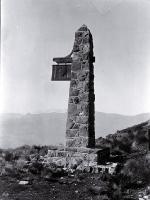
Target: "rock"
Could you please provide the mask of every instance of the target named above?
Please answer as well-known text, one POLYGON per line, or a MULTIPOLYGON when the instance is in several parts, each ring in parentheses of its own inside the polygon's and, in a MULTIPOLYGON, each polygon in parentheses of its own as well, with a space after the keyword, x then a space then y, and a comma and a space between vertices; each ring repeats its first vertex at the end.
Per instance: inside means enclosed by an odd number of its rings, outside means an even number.
POLYGON ((21 185, 25 185, 29 184, 29 181, 19 181, 20 186, 21 185))
POLYGON ((148 195, 145 195, 144 198, 144 200, 149 200, 150 199, 148 195))
POLYGON ((63 178, 64 179, 60 179, 58 182, 61 184, 67 184, 69 182, 67 180, 63 178))
POLYGON ((108 193, 108 188, 105 186, 91 186, 90 188, 89 186, 89 191, 93 194, 97 195, 100 194, 104 194, 102 195, 106 196, 104 195, 108 193))
POLYGON ((2 197, 8 197, 9 195, 9 193, 5 192, 3 192, 2 195, 2 197))
POLYGON ((58 166, 62 167, 66 166, 66 158, 59 158, 56 162, 55 160, 55 164, 58 166))
POLYGON ((97 195, 100 194, 101 190, 102 192, 102 187, 96 186, 91 186, 90 188, 89 186, 89 191, 93 194, 97 195))
POLYGON ((78 136, 78 129, 71 129, 66 131, 66 135, 68 138, 71 137, 69 138, 74 137, 78 136))
POLYGON ((49 176, 48 175, 44 177, 45 180, 51 182, 58 182, 58 178, 49 176))
POLYGON ((22 178, 22 181, 28 181, 30 185, 32 183, 33 179, 32 175, 30 178, 29 176, 27 177, 22 178))
POLYGON ((5 171, 8 173, 12 173, 14 170, 14 168, 12 164, 6 163, 5 167, 5 171))
POLYGON ((99 196, 98 200, 110 200, 110 198, 106 195, 101 195, 103 196, 99 196))

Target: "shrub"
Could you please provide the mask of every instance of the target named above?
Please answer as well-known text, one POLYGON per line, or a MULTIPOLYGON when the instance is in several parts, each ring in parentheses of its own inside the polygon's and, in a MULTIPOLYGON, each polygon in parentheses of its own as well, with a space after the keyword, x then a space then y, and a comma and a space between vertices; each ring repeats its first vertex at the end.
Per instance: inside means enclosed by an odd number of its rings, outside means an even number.
POLYGON ((136 159, 131 159, 127 161, 122 171, 123 175, 127 177, 128 178, 130 183, 135 185, 140 183, 144 184, 150 182, 150 166, 145 157, 141 157, 143 158, 139 158, 135 160, 136 159))
POLYGON ((146 133, 143 131, 139 132, 137 133, 139 134, 136 134, 135 138, 138 144, 140 144, 148 142, 148 138, 146 137, 146 133))
POLYGON ((7 151, 6 153, 5 151, 5 161, 8 161, 9 162, 13 160, 13 154, 7 151))

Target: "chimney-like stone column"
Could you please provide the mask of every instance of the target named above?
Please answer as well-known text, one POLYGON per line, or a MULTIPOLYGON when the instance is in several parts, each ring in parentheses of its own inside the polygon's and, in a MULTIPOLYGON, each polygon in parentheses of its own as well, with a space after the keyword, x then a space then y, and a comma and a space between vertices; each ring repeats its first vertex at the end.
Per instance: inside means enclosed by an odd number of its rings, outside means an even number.
POLYGON ((69 96, 68 110, 68 114, 66 130, 66 146, 71 147, 95 147, 95 129, 94 125, 95 117, 94 100, 95 102, 94 87, 94 73, 93 64, 94 60, 93 51, 93 41, 92 36, 88 28, 84 25, 76 31, 75 36, 75 40, 73 50, 71 70, 71 78, 69 96))

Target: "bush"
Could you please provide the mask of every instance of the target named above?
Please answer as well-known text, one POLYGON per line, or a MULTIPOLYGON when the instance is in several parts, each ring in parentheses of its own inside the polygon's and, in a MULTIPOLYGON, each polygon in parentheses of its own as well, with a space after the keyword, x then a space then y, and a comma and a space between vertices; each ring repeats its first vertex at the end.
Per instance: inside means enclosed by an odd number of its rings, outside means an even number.
POLYGON ((16 161, 16 168, 20 170, 21 170, 25 167, 26 163, 26 161, 22 159, 20 159, 16 161))
POLYGON ((131 184, 137 185, 143 183, 141 184, 149 183, 150 181, 150 166, 146 158, 144 157, 138 159, 134 160, 136 159, 131 159, 127 161, 122 171, 123 175, 126 176, 131 184))
POLYGON ((7 151, 5 154, 5 161, 8 161, 9 162, 13 160, 13 154, 7 151))
POLYGON ((140 144, 148 142, 148 137, 147 139, 146 135, 144 131, 139 132, 138 134, 136 134, 135 138, 138 144, 140 144))

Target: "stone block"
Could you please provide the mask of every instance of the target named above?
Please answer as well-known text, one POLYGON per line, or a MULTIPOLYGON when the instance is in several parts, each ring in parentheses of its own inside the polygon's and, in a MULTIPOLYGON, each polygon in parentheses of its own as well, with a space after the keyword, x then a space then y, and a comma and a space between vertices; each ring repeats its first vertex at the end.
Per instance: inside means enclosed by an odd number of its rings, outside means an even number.
POLYGON ((86 125, 80 125, 79 132, 79 136, 89 137, 88 136, 88 126, 86 125))
POLYGON ((89 43, 85 44, 84 45, 83 50, 83 54, 89 53, 90 49, 90 47, 89 43))
POLYGON ((89 162, 89 154, 87 153, 82 153, 83 157, 83 160, 89 162))
POLYGON ((63 145, 58 145, 58 151, 64 151, 65 150, 65 146, 63 145))
POLYGON ((75 123, 76 121, 76 115, 70 114, 69 117, 69 119, 74 121, 75 123))
POLYGON ((79 52, 80 54, 83 50, 83 46, 84 47, 82 43, 81 43, 79 47, 79 52))
POLYGON ((84 84, 83 91, 88 92, 89 92, 89 82, 85 82, 84 84))
POLYGON ((82 157, 82 161, 83 160, 85 155, 87 155, 87 153, 76 152, 72 155, 75 157, 82 157))
POLYGON ((78 137, 79 135, 78 131, 80 130, 77 129, 70 129, 66 131, 66 136, 67 138, 78 137))
POLYGON ((79 90, 75 88, 70 88, 70 92, 69 95, 72 96, 78 96, 79 94, 79 90))
POLYGON ((83 153, 87 153, 91 154, 94 153, 92 154, 97 154, 97 152, 101 149, 94 149, 96 148, 91 149, 93 148, 81 147, 76 147, 77 152, 83 153))
POLYGON ((69 98, 69 103, 74 103, 74 98, 72 97, 69 98))
POLYGON ((69 103, 68 108, 68 114, 71 115, 69 114, 73 115, 76 115, 77 113, 77 105, 73 103, 69 103))
POLYGON ((82 31, 87 34, 89 35, 89 31, 86 25, 83 24, 78 30, 79 31, 77 32, 82 31))
POLYGON ((60 158, 58 159, 54 161, 53 161, 57 166, 61 167, 65 167, 66 165, 66 158, 60 158))
POLYGON ((70 85, 71 89, 73 87, 77 87, 78 83, 78 80, 71 80, 70 85))
POLYGON ((77 116, 76 121, 77 123, 84 124, 88 124, 88 116, 77 116))
POLYGON ((72 119, 68 118, 67 121, 66 130, 67 128, 67 130, 72 128, 74 125, 74 121, 72 119))
POLYGON ((81 148, 77 148, 77 152, 84 153, 89 153, 90 151, 90 149, 85 147, 79 147, 81 148))
POLYGON ((82 68, 82 70, 89 70, 90 64, 89 66, 89 62, 85 60, 86 61, 83 61, 81 66, 82 68))
POLYGON ((80 80, 78 81, 88 81, 89 79, 89 72, 87 71, 81 71, 83 72, 79 73, 78 79, 80 80))
MULTIPOLYGON (((76 52, 80 51, 79 50, 79 46, 76 42, 73 47, 73 51, 76 52)), ((80 39, 80 41, 79 44, 81 41, 80 39)))
POLYGON ((44 163, 50 164, 48 163, 53 163, 53 157, 48 157, 46 158, 44 163))
POLYGON ((73 100, 75 104, 78 104, 80 100, 79 97, 74 97, 74 100, 73 100))
POLYGON ((85 61, 89 59, 89 54, 87 52, 86 54, 82 54, 82 60, 85 61))
POLYGON ((68 147, 86 147, 88 144, 88 138, 86 137, 78 137, 71 139, 67 139, 66 144, 68 147))
POLYGON ((72 71, 77 72, 75 71, 81 70, 81 62, 74 61, 72 64, 72 69, 71 67, 72 71))
POLYGON ((84 32, 82 31, 77 31, 75 34, 75 39, 76 41, 80 40, 80 37, 81 39, 84 35, 84 32))
POLYGON ((78 148, 79 147, 65 147, 65 150, 69 152, 74 152, 72 153, 77 152, 78 148))
POLYGON ((82 111, 84 116, 88 116, 89 114, 89 104, 85 102, 86 103, 82 104, 82 111))
POLYGON ((79 98, 80 96, 80 101, 87 102, 89 101, 89 92, 84 93, 80 94, 80 95, 79 98))
POLYGON ((67 151, 58 151, 57 154, 58 157, 66 157, 68 153, 67 151))
POLYGON ((68 166, 70 168, 77 168, 77 166, 79 166, 82 162, 82 160, 83 162, 82 157, 73 157, 67 160, 68 166))
POLYGON ((48 156, 51 157, 56 157, 57 155, 57 150, 48 150, 48 156))
POLYGON ((50 150, 57 150, 58 148, 58 146, 54 145, 49 145, 48 148, 50 150))
POLYGON ((69 147, 74 147, 74 142, 75 144, 74 139, 69 139, 67 138, 66 142, 66 146, 69 147))
POLYGON ((72 81, 73 79, 77 79, 77 73, 75 72, 71 72, 71 77, 72 81))
POLYGON ((89 35, 87 33, 86 37, 85 35, 82 41, 83 44, 89 43, 89 35))
POLYGON ((81 59, 81 54, 80 56, 78 52, 74 52, 73 55, 72 61, 75 62, 81 62, 82 58, 81 59))
POLYGON ((77 85, 76 84, 76 88, 80 90, 81 91, 82 90, 83 92, 84 82, 85 81, 79 81, 77 85))
POLYGON ((92 162, 97 162, 97 154, 92 153, 90 154, 89 155, 89 160, 92 162))
POLYGON ((73 129, 78 129, 79 131, 80 124, 77 123, 76 122, 72 128, 73 129))

